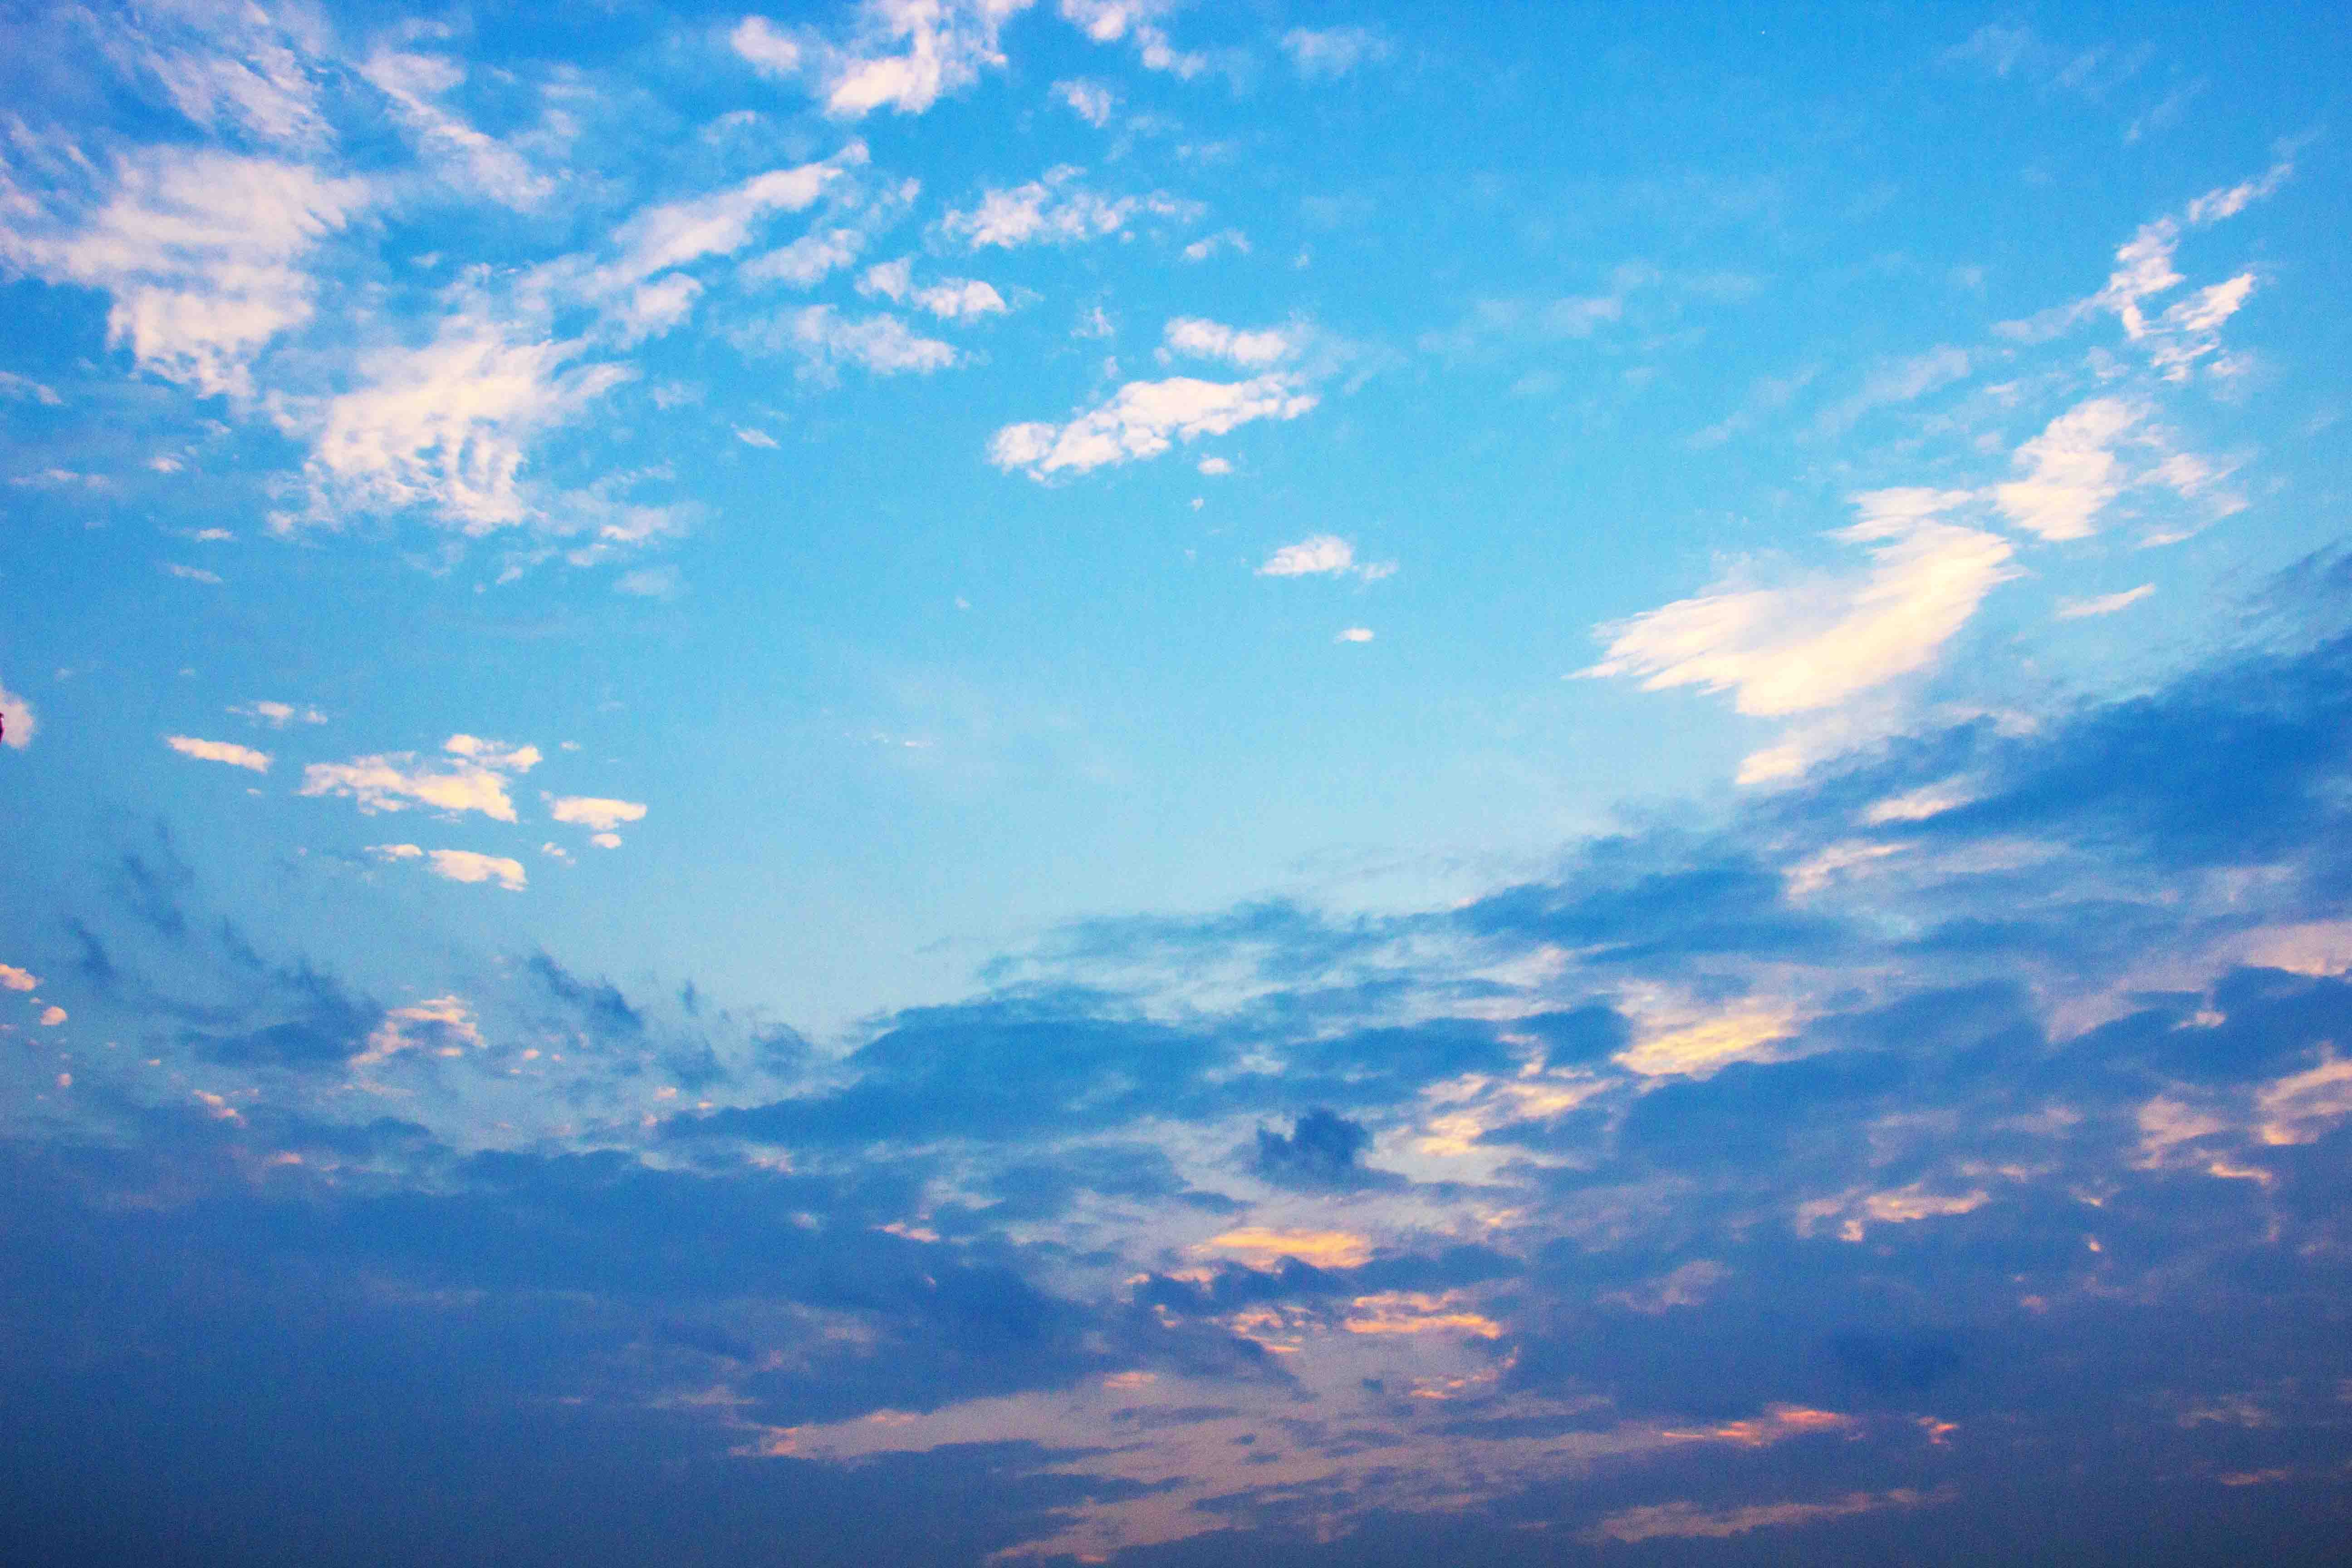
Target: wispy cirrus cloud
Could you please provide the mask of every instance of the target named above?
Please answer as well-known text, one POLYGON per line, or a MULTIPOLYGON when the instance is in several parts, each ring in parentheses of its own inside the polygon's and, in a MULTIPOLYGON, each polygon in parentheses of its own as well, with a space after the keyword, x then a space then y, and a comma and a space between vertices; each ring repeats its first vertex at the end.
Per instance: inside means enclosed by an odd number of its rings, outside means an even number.
POLYGON ((855 120, 884 108, 901 114, 921 114, 943 97, 973 85, 986 68, 1003 68, 1006 61, 998 39, 1004 22, 1031 5, 1031 0, 862 0, 848 28, 838 30, 782 26, 756 14, 743 18, 728 36, 733 51, 763 76, 807 79, 830 116, 855 120))
POLYGON ((1034 180, 1015 186, 986 188, 976 207, 950 210, 940 221, 940 233, 975 250, 992 247, 1010 249, 1037 244, 1069 245, 1120 234, 1138 216, 1163 217, 1176 222, 1193 222, 1206 210, 1202 204, 1155 191, 1144 195, 1107 196, 1078 183, 1085 171, 1075 165, 1059 165, 1034 180))
POLYGON ((1158 457, 1170 449, 1171 443, 1226 433, 1244 424, 1264 419, 1290 421, 1312 410, 1319 400, 1297 375, 1273 373, 1235 383, 1216 383, 1188 377, 1128 383, 1104 403, 1063 424, 1031 422, 1005 426, 998 431, 989 446, 989 459, 999 468, 1022 470, 1035 479, 1158 457))

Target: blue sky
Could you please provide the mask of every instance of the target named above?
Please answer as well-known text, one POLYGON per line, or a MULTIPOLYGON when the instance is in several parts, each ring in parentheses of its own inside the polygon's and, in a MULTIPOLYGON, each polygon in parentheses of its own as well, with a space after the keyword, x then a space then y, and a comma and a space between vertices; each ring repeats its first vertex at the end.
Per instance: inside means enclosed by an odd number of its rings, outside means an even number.
POLYGON ((1354 7, 1117 0, 875 0, 798 9, 28 6, 0 19, 0 507, 2 1156, 10 1163, 6 1512, 51 1561, 734 1560, 790 1521, 803 1561, 1745 1561, 1811 1554, 2319 1561, 2347 1526, 2347 754, 2343 29, 2325 9, 1354 7))

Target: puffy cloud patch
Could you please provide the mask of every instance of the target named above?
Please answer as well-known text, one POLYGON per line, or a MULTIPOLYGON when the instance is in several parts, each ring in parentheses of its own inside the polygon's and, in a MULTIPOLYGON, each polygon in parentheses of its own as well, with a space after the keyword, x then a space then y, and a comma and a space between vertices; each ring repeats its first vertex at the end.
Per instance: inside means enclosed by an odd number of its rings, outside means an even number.
POLYGON ((796 353, 803 362, 803 374, 822 381, 834 375, 842 364, 855 365, 877 375, 929 374, 958 363, 960 356, 951 343, 920 335, 897 316, 882 313, 866 317, 850 317, 831 305, 814 305, 776 317, 737 333, 738 344, 752 352, 796 353))
POLYGON ((305 795, 337 795, 354 799, 363 813, 395 812, 420 805, 454 816, 473 810, 503 823, 518 821, 507 787, 510 775, 526 772, 542 759, 534 746, 509 747, 461 733, 449 738, 443 749, 452 761, 443 766, 420 762, 413 752, 361 756, 347 763, 308 764, 299 793, 305 795))
POLYGON ((994 288, 982 280, 968 279, 945 279, 928 285, 916 285, 912 279, 911 258, 904 258, 867 268, 856 286, 860 294, 914 305, 944 321, 969 320, 1006 311, 1006 302, 994 288))
POLYGON ((610 833, 620 825, 640 821, 647 815, 645 804, 599 797, 567 796, 551 798, 551 815, 555 821, 588 826, 599 833, 610 833))
POLYGON ((1242 330, 1202 318, 1174 318, 1165 324, 1161 354, 1223 360, 1244 369, 1261 369, 1295 355, 1300 347, 1299 334, 1280 329, 1242 330))
POLYGON ((2052 421, 2041 435, 2022 444, 2013 456, 2016 466, 2028 470, 2025 478, 1994 487, 1993 494, 1999 507, 2015 524, 2052 542, 2084 538, 2095 531, 2098 514, 2126 487, 2127 473, 2113 449, 2116 442, 2142 422, 2147 410, 2119 398, 2101 397, 2086 400, 2052 421))
POLYGON ((863 0, 845 37, 809 28, 785 29, 758 15, 745 17, 728 36, 733 51, 763 76, 809 78, 830 116, 854 120, 885 107, 901 114, 920 114, 943 96, 972 85, 984 68, 1004 67, 998 37, 1006 19, 1026 8, 1031 0, 863 0))

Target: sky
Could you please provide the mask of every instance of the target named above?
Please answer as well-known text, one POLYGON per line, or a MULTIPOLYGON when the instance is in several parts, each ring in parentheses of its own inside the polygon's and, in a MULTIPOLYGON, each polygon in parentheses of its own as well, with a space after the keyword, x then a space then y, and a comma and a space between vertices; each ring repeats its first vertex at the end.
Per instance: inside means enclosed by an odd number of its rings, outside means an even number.
POLYGON ((2329 1563, 2352 1531, 2352 405, 2347 35, 2330 7, 1318 5, 1280 0, 870 0, 790 8, 165 3, 0 11, 0 1560, 58 1563, 2329 1563))

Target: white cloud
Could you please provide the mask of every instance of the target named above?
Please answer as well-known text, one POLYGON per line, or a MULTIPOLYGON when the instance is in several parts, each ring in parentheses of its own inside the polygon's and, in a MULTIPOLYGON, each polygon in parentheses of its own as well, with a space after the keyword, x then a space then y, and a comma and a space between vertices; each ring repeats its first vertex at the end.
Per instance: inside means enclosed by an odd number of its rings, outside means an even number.
POLYGON ((1132 37, 1145 68, 1171 74, 1188 80, 1207 68, 1208 60, 1202 53, 1177 50, 1156 19, 1175 9, 1176 0, 1060 0, 1060 14, 1098 45, 1132 37))
POLYGON ((1204 476, 1218 477, 1230 475, 1234 470, 1230 461, 1221 457, 1209 457, 1202 459, 1197 466, 1197 470, 1204 476))
MULTIPOLYGON (((467 1047, 478 1050, 486 1047, 472 1010, 467 1003, 454 994, 389 1010, 368 1037, 365 1049, 351 1059, 355 1067, 377 1063, 402 1050, 430 1050, 443 1058, 460 1057, 467 1047)), ((417 852, 415 846, 380 847, 417 852)), ((467 881, 480 878, 459 878, 467 881)))
POLYGON ((969 279, 947 279, 931 285, 919 287, 912 282, 911 258, 902 258, 869 268, 857 285, 857 292, 867 297, 885 297, 895 302, 911 303, 942 320, 966 320, 1006 311, 1007 306, 996 289, 986 282, 969 279))
POLYGON ((535 338, 525 324, 470 310, 444 320, 433 342, 422 347, 384 349, 362 357, 362 385, 327 403, 308 465, 321 515, 331 515, 337 506, 388 510, 428 505, 467 534, 477 536, 542 516, 520 482, 530 438, 574 417, 599 396, 635 373, 617 363, 572 364, 587 345, 580 339, 535 338))
POLYGON ((1244 232, 1238 228, 1228 227, 1184 246, 1181 253, 1185 260, 1195 263, 1203 262, 1224 250, 1246 255, 1251 251, 1251 245, 1244 232))
POLYGON ((850 38, 838 42, 808 28, 788 33, 761 16, 747 16, 729 36, 735 52, 765 76, 812 76, 828 113, 839 118, 856 118, 886 106, 900 113, 921 113, 944 95, 972 84, 983 68, 1005 65, 997 39, 1004 21, 1028 6, 1032 0, 863 0, 850 38))
POLYGON ((60 1006, 50 1004, 39 1016, 37 1021, 41 1026, 53 1027, 60 1026, 68 1021, 68 1016, 67 1010, 60 1006))
POLYGON ((368 847, 367 853, 388 863, 408 859, 423 858, 425 851, 415 844, 395 843, 368 847))
POLYGON ((212 151, 166 148, 124 157, 109 203, 76 232, 61 233, 0 213, 0 258, 40 278, 104 289, 113 297, 107 321, 110 346, 129 345, 140 368, 211 395, 251 395, 251 363, 272 339, 312 319, 314 279, 298 265, 324 237, 342 228, 370 200, 362 180, 328 178, 299 164, 212 151))
POLYGON ((719 192, 643 210, 624 223, 614 236, 622 256, 605 276, 613 283, 633 281, 714 255, 731 255, 749 245, 759 224, 777 213, 803 211, 815 203, 835 182, 868 160, 865 143, 854 141, 831 158, 764 173, 719 192))
POLYGON ((644 818, 647 808, 644 804, 615 799, 594 797, 551 797, 551 815, 555 821, 588 826, 599 832, 610 832, 620 825, 635 822, 644 818))
POLYGON ((362 66, 359 74, 383 94, 423 157, 459 188, 520 210, 539 208, 554 189, 555 181, 538 172, 517 148, 484 132, 434 100, 458 87, 465 79, 464 66, 446 57, 382 50, 362 66))
POLYGON ((300 18, 292 28, 282 27, 263 7, 164 4, 108 9, 108 26, 98 34, 98 45, 135 76, 142 71, 156 79, 181 115, 207 132, 241 132, 259 141, 302 146, 323 144, 331 133, 318 106, 319 90, 310 62, 303 58, 300 18))
POLYGON ((1035 421, 1000 428, 991 443, 990 460, 1002 469, 1021 468, 1040 481, 1065 469, 1085 472, 1102 466, 1157 457, 1169 449, 1171 438, 1190 441, 1202 436, 1223 434, 1254 419, 1295 419, 1315 407, 1318 399, 1294 375, 1269 373, 1240 383, 1215 383, 1187 377, 1125 384, 1108 401, 1062 426, 1035 421))
POLYGON ((775 438, 760 428, 737 426, 732 428, 736 438, 747 445, 764 449, 776 449, 779 444, 775 438))
POLYGON ((299 709, 290 704, 269 700, 257 700, 247 703, 229 707, 226 711, 234 715, 247 718, 275 729, 283 729, 287 723, 297 720, 308 724, 322 724, 328 721, 326 715, 315 707, 308 706, 299 709))
POLYGON ((1284 576, 1345 574, 1354 565, 1353 545, 1338 535, 1319 534, 1298 542, 1282 546, 1255 571, 1257 575, 1284 576))
POLYGON ((1087 122, 1098 128, 1105 126, 1116 110, 1118 101, 1111 89, 1099 81, 1079 79, 1054 82, 1050 90, 1054 99, 1061 102, 1087 122))
POLYGON ((224 580, 219 574, 207 570, 176 563, 160 563, 161 568, 167 574, 175 577, 215 586, 223 585, 224 580))
POLYGON ((24 969, 0 963, 0 988, 21 992, 30 992, 39 985, 38 978, 24 969))
POLYGON ((607 831, 592 835, 590 842, 597 847, 608 849, 617 848, 622 841, 618 834, 607 831))
POLYGON ((9 690, 0 683, 0 731, 5 731, 5 735, 0 735, 0 742, 12 749, 23 750, 28 747, 38 728, 37 714, 28 700, 21 695, 9 690))
POLYGON ((0 396, 34 401, 47 406, 61 405, 62 397, 51 388, 31 378, 11 372, 0 371, 0 396))
POLYGON ((1010 188, 987 188, 979 205, 968 211, 950 211, 940 221, 940 232, 975 249, 992 247, 1009 248, 1036 243, 1067 244, 1097 238, 1121 231, 1139 212, 1191 222, 1204 210, 1201 205, 1156 192, 1145 196, 1106 197, 1075 182, 1084 171, 1070 164, 1051 169, 1037 180, 1010 188))
POLYGON ((360 756, 347 763, 307 765, 299 794, 308 796, 332 795, 354 798, 363 813, 399 811, 419 804, 453 815, 476 810, 496 820, 512 823, 518 819, 507 791, 508 774, 526 772, 541 759, 536 747, 510 748, 464 734, 452 736, 443 749, 455 760, 438 770, 429 763, 420 763, 413 752, 360 756))
POLYGON ((1876 407, 1910 402, 1967 375, 1971 368, 1970 357, 1964 350, 1949 345, 1941 345, 1926 353, 1875 368, 1867 374, 1856 394, 1821 415, 1814 426, 1817 435, 1834 435, 1853 424, 1864 414, 1876 407))
POLYGON ((806 362, 807 374, 822 378, 830 377, 839 363, 854 363, 876 374, 928 374, 956 364, 959 357, 951 344, 918 334, 897 317, 886 313, 860 319, 845 316, 831 305, 815 305, 782 315, 737 334, 738 344, 752 352, 794 352, 806 362))
POLYGON ((1733 690, 1738 712, 1776 717, 1833 707, 1864 691, 1925 667, 1969 618, 1990 588, 2012 575, 2010 542, 1991 533, 1937 521, 1937 514, 1968 501, 1967 492, 1897 489, 1857 496, 1864 521, 1830 537, 1872 546, 1869 571, 1780 587, 1748 587, 1727 582, 1705 595, 1596 628, 1608 641, 1605 658, 1581 675, 1637 677, 1648 691, 1692 684, 1710 691, 1733 690))
POLYGON ((676 566, 666 564, 658 567, 637 569, 623 574, 614 581, 614 592, 633 596, 667 601, 678 597, 684 591, 684 584, 676 566))
POLYGON ((2031 469, 2022 479, 1994 487, 1994 497, 2000 510, 2020 526, 2052 542, 2084 538, 2095 531, 2096 515, 2125 486, 2124 469, 2110 447, 2142 418, 2145 411, 2116 398, 2093 398, 2052 420, 2042 435, 2021 445, 2014 455, 2015 465, 2031 469))
POLYGON ((1355 626, 1343 629, 1335 637, 1334 641, 1348 643, 1368 643, 1374 640, 1374 634, 1371 629, 1360 626, 1355 626))
POLYGON ((494 880, 507 890, 522 890, 528 882, 522 865, 516 859, 465 850, 436 849, 429 852, 430 870, 436 875, 457 882, 476 883, 494 880))
POLYGON ((746 282, 782 282, 794 288, 811 288, 833 271, 854 263, 866 240, 861 232, 845 226, 812 232, 782 247, 744 263, 738 273, 746 282))
POLYGON ((1178 318, 1169 321, 1164 327, 1162 356, 1182 354, 1198 358, 1222 359, 1246 370, 1269 366, 1295 353, 1300 345, 1298 335, 1277 329, 1245 331, 1202 318, 1178 318))
POLYGON ((1293 28, 1282 36, 1279 45, 1299 76, 1309 80, 1335 79, 1348 74, 1360 66, 1385 60, 1393 49, 1388 39, 1379 32, 1360 26, 1340 26, 1324 29, 1293 28))
POLYGON ((237 743, 211 741, 178 735, 165 737, 166 743, 172 750, 192 758, 219 763, 257 773, 266 773, 273 763, 270 754, 237 743))
POLYGON ((2056 618, 2066 620, 2100 616, 2113 614, 2153 594, 2155 584, 2147 584, 2125 591, 2086 599, 2061 599, 2056 618))

